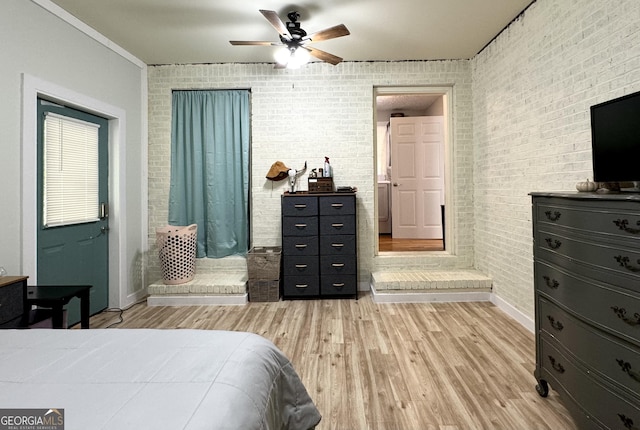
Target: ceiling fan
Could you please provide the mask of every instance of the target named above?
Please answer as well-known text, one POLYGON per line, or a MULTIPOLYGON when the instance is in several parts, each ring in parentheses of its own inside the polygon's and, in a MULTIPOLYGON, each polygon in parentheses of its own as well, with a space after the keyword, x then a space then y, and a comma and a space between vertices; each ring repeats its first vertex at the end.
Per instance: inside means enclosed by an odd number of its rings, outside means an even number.
POLYGON ((333 65, 340 63, 343 59, 337 56, 321 50, 308 46, 309 44, 321 41, 349 35, 349 30, 342 24, 338 25, 307 35, 306 31, 302 29, 298 21, 300 14, 296 11, 292 11, 287 14, 290 21, 285 23, 280 19, 275 11, 265 10, 259 10, 263 15, 276 30, 279 34, 280 42, 256 41, 230 41, 231 44, 237 46, 250 46, 254 45, 265 46, 280 46, 283 48, 276 52, 276 68, 295 68, 307 62, 310 55, 333 65))

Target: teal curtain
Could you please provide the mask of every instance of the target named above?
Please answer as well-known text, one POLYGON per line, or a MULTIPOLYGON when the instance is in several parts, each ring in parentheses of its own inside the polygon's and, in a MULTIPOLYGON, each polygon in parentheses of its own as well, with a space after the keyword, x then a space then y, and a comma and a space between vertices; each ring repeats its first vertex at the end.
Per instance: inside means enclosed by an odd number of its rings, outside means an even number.
POLYGON ((189 225, 194 223, 198 225, 197 257, 219 258, 236 254, 246 254, 248 247, 249 169, 250 95, 248 90, 213 90, 209 91, 173 91, 172 104, 171 174, 169 204, 169 225, 189 225))

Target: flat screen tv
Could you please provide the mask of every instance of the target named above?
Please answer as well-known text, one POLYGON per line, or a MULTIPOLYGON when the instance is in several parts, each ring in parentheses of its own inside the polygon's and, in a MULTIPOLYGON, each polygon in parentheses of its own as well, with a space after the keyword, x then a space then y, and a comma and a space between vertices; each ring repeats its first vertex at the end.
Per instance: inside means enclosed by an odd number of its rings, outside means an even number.
POLYGON ((592 106, 590 110, 591 117, 592 151, 594 181, 598 182, 619 183, 621 187, 628 186, 628 191, 640 191, 640 92, 628 95, 592 106))

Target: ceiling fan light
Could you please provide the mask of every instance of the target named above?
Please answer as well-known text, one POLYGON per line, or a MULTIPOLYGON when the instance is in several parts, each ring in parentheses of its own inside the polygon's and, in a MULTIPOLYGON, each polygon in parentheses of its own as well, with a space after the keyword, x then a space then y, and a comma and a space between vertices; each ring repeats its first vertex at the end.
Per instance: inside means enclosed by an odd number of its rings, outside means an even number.
POLYGON ((305 49, 300 47, 293 51, 286 68, 299 68, 309 62, 310 56, 309 52, 305 49))
POLYGON ((284 66, 288 64, 290 60, 291 54, 291 53, 287 47, 282 47, 278 49, 277 49, 274 54, 274 58, 277 63, 284 66))

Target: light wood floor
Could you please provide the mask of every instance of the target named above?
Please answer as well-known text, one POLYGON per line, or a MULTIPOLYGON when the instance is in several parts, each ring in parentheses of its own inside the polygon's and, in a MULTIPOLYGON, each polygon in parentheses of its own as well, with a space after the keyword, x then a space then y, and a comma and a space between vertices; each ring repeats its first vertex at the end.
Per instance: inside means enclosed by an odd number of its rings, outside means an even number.
POLYGON ((394 238, 389 234, 379 234, 379 252, 387 252, 391 251, 395 252, 416 251, 443 251, 444 249, 443 240, 439 239, 400 239, 394 238))
MULTIPOLYGON (((366 293, 358 300, 283 301, 275 303, 251 303, 245 306, 149 307, 144 304, 136 305, 123 314, 124 322, 113 327, 122 328, 185 328, 247 331, 259 334, 271 340, 290 358, 323 416, 319 429, 358 430, 400 430, 537 429, 568 430, 576 428, 555 392, 551 390, 548 398, 542 398, 535 392, 533 335, 489 302, 476 303, 375 304, 366 293)), ((91 318, 91 328, 106 327, 118 320, 118 313, 104 312, 91 318)))

